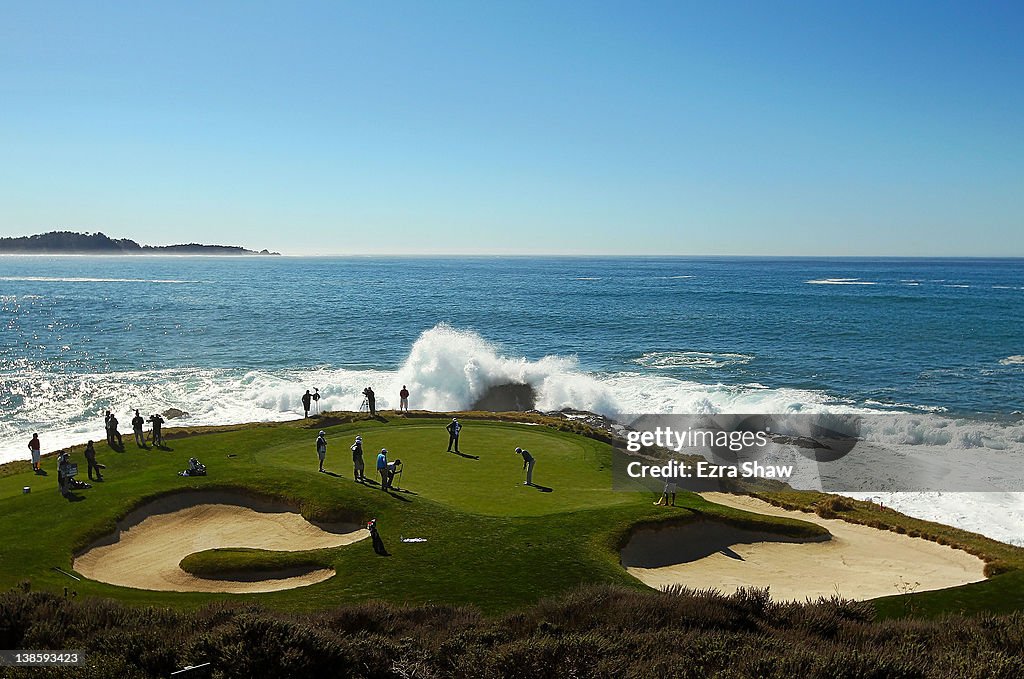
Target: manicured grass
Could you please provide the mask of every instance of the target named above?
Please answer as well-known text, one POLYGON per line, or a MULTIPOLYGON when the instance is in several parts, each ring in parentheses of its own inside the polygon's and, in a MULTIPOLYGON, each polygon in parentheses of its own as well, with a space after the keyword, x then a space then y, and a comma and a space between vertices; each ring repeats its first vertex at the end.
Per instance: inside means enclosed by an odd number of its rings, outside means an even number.
MULTIPOLYGON (((0 590, 29 578, 33 588, 61 592, 66 585, 82 596, 105 596, 140 604, 191 607, 217 600, 252 600, 277 609, 307 611, 370 599, 415 603, 474 604, 486 611, 511 610, 592 582, 646 589, 619 566, 618 551, 634 526, 712 518, 748 528, 811 537, 825 530, 814 524, 747 513, 710 503, 693 494, 680 493, 677 508, 654 507, 650 492, 619 492, 611 490, 611 446, 581 428, 535 414, 489 416, 466 414, 460 455, 446 452, 446 418, 422 414, 407 418, 388 415, 385 421, 359 419, 350 414, 328 414, 321 418, 288 423, 249 425, 169 432, 168 450, 140 450, 127 441, 124 453, 96 446, 107 480, 77 494, 83 499, 71 503, 57 494, 55 459, 44 459, 49 477, 34 477, 25 462, 0 467, 0 526, 6 539, 0 554, 0 590), (376 556, 369 540, 338 548, 292 554, 236 549, 213 550, 185 559, 190 570, 261 571, 310 566, 331 566, 338 574, 324 583, 282 592, 245 595, 154 592, 123 588, 86 580, 77 582, 52 569, 72 570, 72 554, 115 530, 117 519, 159 495, 192 489, 241 491, 287 501, 313 521, 362 523, 375 517, 391 557, 376 556), (367 476, 376 480, 375 455, 382 446, 405 463, 400 490, 391 493, 353 482, 350 445, 357 433, 363 436, 367 476), (512 451, 516 445, 529 449, 538 458, 533 480, 539 487, 523 486, 522 459, 512 451), (327 474, 318 472, 314 441, 321 427, 328 434, 327 474), (194 478, 177 476, 192 456, 207 464, 209 476, 194 478), (402 543, 400 536, 426 538, 426 543, 402 543), (25 485, 33 486, 30 495, 20 493, 25 485)), ((1022 581, 1004 576, 992 582, 1002 581, 1019 593, 1022 581)), ((86 474, 80 447, 72 456, 86 474)), ((1022 552, 1009 552, 989 555, 994 559, 1022 552)))

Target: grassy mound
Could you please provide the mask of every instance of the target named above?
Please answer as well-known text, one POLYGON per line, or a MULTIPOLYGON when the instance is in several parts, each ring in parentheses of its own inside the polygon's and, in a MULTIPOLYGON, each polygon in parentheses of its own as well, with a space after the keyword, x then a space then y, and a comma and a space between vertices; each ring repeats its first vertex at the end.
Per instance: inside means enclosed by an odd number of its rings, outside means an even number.
POLYGON ((186 572, 199 577, 217 579, 243 579, 249 575, 255 575, 283 577, 333 567, 333 550, 321 550, 285 552, 243 548, 224 548, 196 552, 184 558, 179 565, 186 572))

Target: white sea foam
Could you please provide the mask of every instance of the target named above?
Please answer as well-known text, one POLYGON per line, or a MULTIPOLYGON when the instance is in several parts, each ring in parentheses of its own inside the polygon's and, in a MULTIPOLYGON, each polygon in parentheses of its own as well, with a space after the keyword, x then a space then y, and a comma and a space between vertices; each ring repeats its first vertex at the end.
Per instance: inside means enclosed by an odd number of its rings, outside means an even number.
POLYGON ((999 363, 1002 365, 1024 365, 1024 355, 1014 355, 1000 360, 999 363))
POLYGON ((0 276, 0 281, 25 282, 50 282, 73 283, 147 283, 170 284, 179 284, 198 283, 201 281, 187 280, 162 279, 105 278, 83 277, 55 277, 33 276, 0 276))
POLYGON ((858 278, 829 278, 825 279, 817 279, 804 281, 808 284, 825 285, 862 285, 864 286, 877 285, 877 282, 869 281, 864 281, 858 278))
POLYGON ((1024 546, 1024 535, 1020 532, 1024 522, 1024 493, 1010 492, 873 492, 862 493, 852 492, 844 494, 854 498, 876 502, 905 514, 926 520, 938 522, 981 534, 1007 543, 1024 546))
POLYGON ((646 353, 632 362, 648 368, 663 369, 668 369, 680 367, 708 368, 718 368, 749 363, 754 357, 746 354, 693 351, 660 351, 646 353))

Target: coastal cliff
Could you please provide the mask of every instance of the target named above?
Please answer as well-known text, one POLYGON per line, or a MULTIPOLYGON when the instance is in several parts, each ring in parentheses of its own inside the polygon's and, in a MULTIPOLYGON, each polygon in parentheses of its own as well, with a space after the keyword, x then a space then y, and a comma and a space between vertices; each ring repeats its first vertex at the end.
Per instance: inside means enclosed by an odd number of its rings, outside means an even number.
POLYGON ((258 252, 238 246, 208 245, 193 243, 162 246, 141 245, 132 239, 114 239, 100 232, 88 234, 66 231, 55 231, 37 235, 7 238, 0 238, 0 253, 13 254, 123 254, 127 255, 166 254, 256 255, 280 255, 264 249, 258 252))

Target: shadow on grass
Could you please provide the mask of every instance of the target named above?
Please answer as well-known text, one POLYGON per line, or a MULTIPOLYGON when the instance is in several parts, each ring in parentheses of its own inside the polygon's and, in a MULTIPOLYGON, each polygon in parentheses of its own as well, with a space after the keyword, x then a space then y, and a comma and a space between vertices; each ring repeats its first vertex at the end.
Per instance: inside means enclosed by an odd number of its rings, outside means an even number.
POLYGON ((541 492, 548 493, 553 492, 553 488, 537 484, 527 484, 541 492))
POLYGON ((458 451, 446 451, 459 456, 466 459, 478 460, 481 458, 478 456, 469 454, 458 451))

